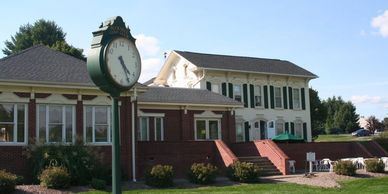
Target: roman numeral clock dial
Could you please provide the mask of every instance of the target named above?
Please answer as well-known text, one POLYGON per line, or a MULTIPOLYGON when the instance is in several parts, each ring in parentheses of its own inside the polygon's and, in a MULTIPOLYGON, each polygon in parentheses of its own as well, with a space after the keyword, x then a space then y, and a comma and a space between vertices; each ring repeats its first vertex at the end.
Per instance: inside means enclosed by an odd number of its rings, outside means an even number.
POLYGON ((105 54, 106 52, 105 60, 108 73, 111 78, 115 83, 117 85, 121 87, 129 87, 135 84, 138 79, 140 75, 140 56, 136 48, 134 43, 128 39, 121 37, 113 39, 107 46, 105 54))

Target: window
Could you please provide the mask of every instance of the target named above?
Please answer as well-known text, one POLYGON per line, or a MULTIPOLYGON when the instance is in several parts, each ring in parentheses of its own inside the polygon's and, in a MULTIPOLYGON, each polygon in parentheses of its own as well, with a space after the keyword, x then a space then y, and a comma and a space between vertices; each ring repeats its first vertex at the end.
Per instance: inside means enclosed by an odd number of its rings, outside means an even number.
POLYGON ((276 121, 276 130, 275 128, 276 132, 276 135, 278 135, 284 132, 284 122, 282 121, 276 121))
POLYGON ((236 140, 237 142, 241 142, 244 141, 244 136, 243 123, 237 123, 236 126, 236 140))
POLYGON ((233 91, 234 99, 237 101, 241 102, 242 100, 241 89, 241 85, 234 85, 233 87, 233 91))
POLYGON ((220 121, 215 119, 197 119, 195 122, 195 139, 198 140, 211 140, 220 139, 221 134, 220 127, 220 121))
POLYGON ((295 109, 299 109, 301 108, 300 95, 300 89, 296 88, 293 88, 293 108, 295 109))
POLYGON ((254 89, 254 99, 255 107, 261 107, 263 106, 262 101, 262 93, 261 86, 256 85, 254 89))
POLYGON ((38 141, 42 143, 70 143, 74 142, 75 128, 75 107, 71 105, 42 105, 37 105, 37 127, 38 125, 37 135, 38 141))
POLYGON ((301 121, 297 121, 295 122, 294 123, 294 134, 295 136, 303 138, 302 123, 301 121))
POLYGON ((154 131, 155 137, 155 141, 163 141, 164 139, 164 135, 163 118, 161 117, 155 117, 154 119, 155 123, 154 130, 155 128, 155 133, 154 131))
POLYGON ((108 106, 85 106, 84 113, 84 134, 85 138, 84 138, 86 143, 110 143, 111 141, 111 114, 110 107, 108 106))
POLYGON ((211 91, 215 93, 220 93, 220 89, 219 84, 216 84, 212 83, 211 87, 211 91))
POLYGON ((281 87, 274 87, 275 104, 275 108, 282 108, 282 98, 281 87))
POLYGON ((26 142, 27 116, 27 105, 25 104, 0 104, 0 143, 24 143, 26 142))
POLYGON ((147 117, 140 117, 140 123, 139 121, 140 126, 140 130, 138 132, 138 137, 139 141, 149 141, 149 118, 147 117))

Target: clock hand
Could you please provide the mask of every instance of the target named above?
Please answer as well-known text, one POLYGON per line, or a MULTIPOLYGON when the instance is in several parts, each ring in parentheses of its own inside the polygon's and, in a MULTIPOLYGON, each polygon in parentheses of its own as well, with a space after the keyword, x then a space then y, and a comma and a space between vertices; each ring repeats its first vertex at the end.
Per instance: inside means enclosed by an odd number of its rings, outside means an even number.
POLYGON ((131 79, 129 78, 130 72, 127 68, 122 57, 123 56, 119 56, 118 58, 120 62, 120 63, 122 66, 123 70, 124 70, 128 81, 131 79))

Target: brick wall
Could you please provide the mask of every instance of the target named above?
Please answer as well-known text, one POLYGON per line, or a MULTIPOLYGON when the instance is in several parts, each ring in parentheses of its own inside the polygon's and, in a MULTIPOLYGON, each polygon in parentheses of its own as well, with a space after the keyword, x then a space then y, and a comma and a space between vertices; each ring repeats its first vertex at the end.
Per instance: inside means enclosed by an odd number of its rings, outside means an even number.
POLYGON ((358 142, 316 142, 312 143, 277 143, 280 149, 282 149, 288 157, 292 160, 296 160, 296 169, 305 169, 305 165, 306 155, 307 152, 315 152, 316 156, 316 159, 328 158, 332 160, 337 160, 342 158, 359 157, 367 157, 365 158, 371 157, 370 153, 366 151, 362 148, 358 142))
POLYGON ((178 141, 176 142, 138 142, 137 145, 139 152, 137 155, 138 159, 138 177, 143 177, 146 170, 154 165, 159 164, 165 164, 172 165, 174 169, 176 177, 185 178, 190 167, 193 163, 198 162, 212 163, 218 166, 222 166, 222 161, 221 161, 213 141, 178 141))

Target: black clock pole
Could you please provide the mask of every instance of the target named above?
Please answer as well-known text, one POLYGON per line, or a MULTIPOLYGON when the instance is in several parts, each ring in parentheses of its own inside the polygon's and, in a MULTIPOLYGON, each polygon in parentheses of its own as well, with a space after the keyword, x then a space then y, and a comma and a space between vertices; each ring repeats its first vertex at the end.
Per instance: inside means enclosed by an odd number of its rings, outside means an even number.
POLYGON ((120 149, 119 128, 119 122, 118 101, 118 96, 114 95, 111 95, 113 100, 112 107, 112 111, 113 125, 112 130, 113 128, 112 147, 112 193, 115 194, 121 194, 121 180, 120 149))

